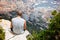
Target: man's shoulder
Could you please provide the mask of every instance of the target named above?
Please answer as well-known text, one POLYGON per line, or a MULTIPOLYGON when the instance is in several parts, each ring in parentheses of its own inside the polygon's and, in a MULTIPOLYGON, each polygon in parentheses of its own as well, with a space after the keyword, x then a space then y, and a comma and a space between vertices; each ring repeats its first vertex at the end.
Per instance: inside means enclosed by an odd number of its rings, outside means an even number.
POLYGON ((21 18, 23 21, 27 21, 25 19, 21 18))
POLYGON ((12 18, 12 20, 15 20, 17 18, 12 18))
POLYGON ((22 18, 20 18, 23 20, 26 20, 22 18))
MULTIPOLYGON (((12 18, 12 20, 17 20, 17 18, 12 18)), ((21 18, 20 17, 21 20, 26 21, 25 19, 21 18)))

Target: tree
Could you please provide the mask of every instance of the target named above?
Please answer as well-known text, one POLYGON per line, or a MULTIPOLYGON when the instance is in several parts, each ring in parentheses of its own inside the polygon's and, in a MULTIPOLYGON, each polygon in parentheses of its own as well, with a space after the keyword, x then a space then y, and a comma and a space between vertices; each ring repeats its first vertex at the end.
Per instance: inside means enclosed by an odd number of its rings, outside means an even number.
POLYGON ((52 15, 56 15, 57 11, 55 10, 53 10, 52 13, 52 15))
POLYGON ((59 31, 60 27, 60 13, 57 13, 57 11, 52 11, 56 14, 52 16, 54 16, 52 20, 51 18, 51 23, 49 25, 49 30, 54 31, 53 33, 55 33, 53 35, 55 36, 53 36, 55 40, 59 40, 60 36, 60 29, 59 31))

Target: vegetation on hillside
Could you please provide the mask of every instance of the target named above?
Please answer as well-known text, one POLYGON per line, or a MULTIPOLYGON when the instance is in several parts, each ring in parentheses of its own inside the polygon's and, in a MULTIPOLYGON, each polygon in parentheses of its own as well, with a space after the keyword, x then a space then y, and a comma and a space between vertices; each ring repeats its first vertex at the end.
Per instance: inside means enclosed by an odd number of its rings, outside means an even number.
POLYGON ((45 30, 39 30, 39 32, 33 31, 32 36, 29 37, 27 37, 28 40, 60 40, 60 12, 58 12, 55 10, 52 13, 53 18, 50 20, 50 24, 48 25, 48 29, 45 29, 45 30), (33 37, 32 37, 33 36, 33 37))
POLYGON ((5 40, 5 33, 2 27, 0 25, 0 40, 5 40))

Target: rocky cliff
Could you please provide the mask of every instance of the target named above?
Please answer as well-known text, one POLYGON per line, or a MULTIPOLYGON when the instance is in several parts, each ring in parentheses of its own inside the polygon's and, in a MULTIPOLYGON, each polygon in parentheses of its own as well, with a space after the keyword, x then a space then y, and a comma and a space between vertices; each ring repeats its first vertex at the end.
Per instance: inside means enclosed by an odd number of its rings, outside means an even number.
MULTIPOLYGON (((36 29, 36 30, 45 29, 47 28, 48 23, 46 23, 49 17, 50 18, 51 14, 50 14, 52 10, 54 10, 54 8, 51 7, 54 4, 51 4, 52 1, 50 3, 49 0, 46 1, 45 0, 2 0, 0 1, 0 16, 2 16, 3 17, 3 19, 11 20, 13 17, 16 17, 18 15, 16 13, 15 10, 21 10, 23 14, 23 16, 22 17, 27 21, 28 24, 27 25, 29 25, 27 27, 29 30, 32 29, 32 30, 35 30, 36 29), (46 8, 45 6, 47 5, 47 6, 50 6, 46 8), (44 6, 42 7, 42 5, 44 6), (48 2, 46 3, 46 2, 48 2), (44 5, 43 4, 44 4, 44 5), (44 7, 45 7, 45 8, 44 7), (30 26, 30 27, 29 27, 30 26)), ((54 6, 53 6, 54 7, 54 6)))

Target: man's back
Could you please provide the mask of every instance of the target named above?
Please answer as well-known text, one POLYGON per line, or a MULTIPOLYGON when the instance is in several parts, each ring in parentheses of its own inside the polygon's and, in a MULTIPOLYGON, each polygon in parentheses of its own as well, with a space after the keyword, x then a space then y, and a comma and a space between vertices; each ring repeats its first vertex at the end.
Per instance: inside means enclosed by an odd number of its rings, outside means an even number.
POLYGON ((17 17, 15 18, 12 19, 12 20, 13 32, 17 34, 20 34, 24 32, 24 22, 25 20, 19 17, 20 18, 17 17))

